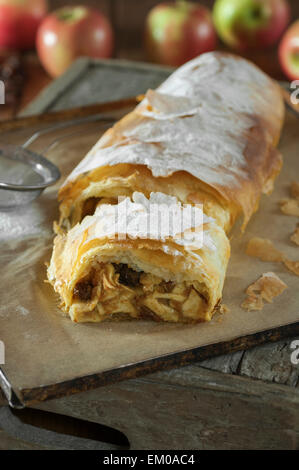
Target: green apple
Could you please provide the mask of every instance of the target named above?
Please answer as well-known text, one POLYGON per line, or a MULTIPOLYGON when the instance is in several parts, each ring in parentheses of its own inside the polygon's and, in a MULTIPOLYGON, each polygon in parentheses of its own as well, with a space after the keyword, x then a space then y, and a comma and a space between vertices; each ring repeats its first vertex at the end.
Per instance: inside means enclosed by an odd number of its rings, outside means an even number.
POLYGON ((287 0, 216 0, 213 11, 213 18, 216 29, 223 42, 235 49, 242 50, 254 47, 269 46, 277 41, 285 29, 290 19, 290 9, 287 0))

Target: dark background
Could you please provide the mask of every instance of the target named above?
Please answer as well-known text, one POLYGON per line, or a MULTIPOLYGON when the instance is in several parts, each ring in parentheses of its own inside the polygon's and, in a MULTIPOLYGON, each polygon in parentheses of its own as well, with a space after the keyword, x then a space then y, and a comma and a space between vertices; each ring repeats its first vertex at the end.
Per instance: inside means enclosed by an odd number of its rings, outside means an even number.
MULTIPOLYGON (((116 43, 115 56, 120 57, 141 60, 146 60, 142 46, 144 23, 146 15, 151 8, 162 2, 155 0, 88 0, 84 1, 68 0, 49 0, 51 10, 65 5, 84 4, 96 7, 100 9, 109 17, 113 24, 116 32, 116 43)), ((256 51, 247 56, 251 58, 261 66, 269 73, 278 78, 282 76, 279 67, 276 56, 276 47, 269 50, 263 51, 256 51)), ((289 0, 292 12, 292 21, 299 18, 299 0, 289 0)), ((201 0, 193 3, 199 3, 212 9, 215 0, 201 0)), ((223 49, 220 44, 219 48, 223 49)))
MULTIPOLYGON (((115 34, 115 42, 114 57, 123 59, 145 61, 147 60, 143 45, 143 35, 145 20, 146 16, 150 9, 162 2, 157 0, 48 0, 50 11, 66 5, 86 5, 95 7, 101 10, 111 20, 115 34)), ((22 58, 22 73, 24 77, 22 87, 13 105, 7 106, 1 106, 0 113, 0 120, 12 118, 23 108, 35 98, 40 91, 52 81, 39 63, 37 56, 33 51, 25 54, 22 58)), ((286 80, 278 61, 277 44, 270 48, 257 50, 250 52, 243 53, 242 55, 255 63, 267 73, 274 78, 278 80, 286 80)), ((292 16, 292 22, 299 18, 299 0, 289 0, 292 16)), ((194 3, 199 3, 212 9, 215 2, 214 0, 201 0, 197 2, 194 0, 194 3)), ((223 50, 228 50, 226 46, 219 39, 218 49, 223 50)))

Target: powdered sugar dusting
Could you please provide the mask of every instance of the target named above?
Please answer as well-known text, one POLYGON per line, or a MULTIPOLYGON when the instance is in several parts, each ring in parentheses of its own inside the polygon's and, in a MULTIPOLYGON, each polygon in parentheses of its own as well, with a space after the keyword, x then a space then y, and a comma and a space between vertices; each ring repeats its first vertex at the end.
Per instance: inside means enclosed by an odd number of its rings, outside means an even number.
POLYGON ((16 307, 16 312, 21 315, 24 316, 28 315, 29 314, 29 310, 24 307, 20 305, 16 307))
POLYGON ((75 178, 80 174, 105 165, 114 165, 120 163, 127 163, 145 165, 151 170, 154 176, 167 176, 177 171, 186 171, 208 184, 224 186, 238 186, 241 180, 247 179, 249 169, 244 154, 246 142, 241 136, 254 125, 254 116, 260 113, 273 119, 273 85, 271 79, 251 63, 238 57, 217 53, 208 53, 194 59, 177 70, 155 91, 150 90, 143 101, 137 106, 136 111, 143 119, 121 125, 115 125, 114 130, 117 137, 121 137, 121 144, 105 147, 105 139, 99 141, 69 177, 67 181, 75 178))
MULTIPOLYGON (((12 239, 16 239, 20 237, 24 238, 30 236, 40 235, 42 230, 41 228, 45 219, 45 213, 39 209, 38 203, 32 203, 32 204, 21 207, 12 211, 0 212, 0 241, 6 241, 12 239)), ((50 230, 46 233, 51 233, 50 230)))
POLYGON ((116 235, 120 239, 130 238, 135 239, 151 239, 165 241, 170 239, 178 245, 191 250, 200 249, 204 246, 212 251, 216 249, 209 233, 209 227, 215 223, 214 219, 206 216, 202 211, 202 207, 189 205, 182 205, 176 197, 170 196, 158 192, 151 194, 149 199, 142 193, 134 192, 132 198, 125 198, 115 205, 105 204, 99 205, 93 216, 86 216, 80 225, 75 226, 68 234, 71 240, 77 238, 79 234, 88 229, 88 241, 105 237, 112 237, 116 235))

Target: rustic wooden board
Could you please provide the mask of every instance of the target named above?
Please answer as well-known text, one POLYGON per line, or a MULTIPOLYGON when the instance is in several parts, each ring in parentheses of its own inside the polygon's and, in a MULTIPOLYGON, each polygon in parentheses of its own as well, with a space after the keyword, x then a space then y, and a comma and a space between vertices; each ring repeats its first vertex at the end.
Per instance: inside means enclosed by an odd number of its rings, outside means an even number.
MULTIPOLYGON (((82 362, 78 369, 72 367, 73 372, 67 372, 70 362, 60 363, 62 356, 50 364, 51 351, 55 351, 59 343, 53 344, 53 338, 47 336, 55 324, 62 322, 58 330, 55 326, 55 334, 62 342, 67 340, 66 346, 75 363, 80 359, 78 355, 75 359, 76 350, 69 349, 70 343, 79 344, 84 336, 92 334, 93 342, 99 333, 98 326, 78 326, 71 325, 68 319, 59 318, 56 313, 49 316, 45 304, 42 321, 47 321, 41 329, 42 324, 36 329, 37 315, 22 318, 24 311, 13 304, 17 297, 10 300, 3 291, 2 300, 8 299, 2 311, 2 331, 12 338, 11 334, 23 334, 33 339, 32 345, 23 340, 20 352, 14 351, 15 343, 7 342, 7 357, 15 357, 3 369, 7 379, 5 392, 12 405, 19 406, 62 396, 108 384, 121 380, 134 377, 153 371, 183 365, 217 355, 251 347, 269 341, 273 341, 299 333, 298 311, 294 310, 292 319, 280 318, 279 310, 272 308, 271 313, 267 305, 267 313, 261 314, 264 326, 258 331, 254 327, 254 314, 241 314, 242 321, 238 327, 234 326, 232 331, 221 340, 213 341, 214 330, 219 332, 231 318, 225 317, 222 324, 198 325, 198 347, 193 343, 177 346, 172 350, 160 345, 160 350, 145 353, 137 350, 133 360, 126 360, 106 369, 99 363, 94 369, 86 367, 87 373, 83 374, 82 362), (34 340, 44 332, 45 349, 39 343, 38 350, 34 352, 34 340), (202 344, 199 333, 204 331, 210 331, 208 342, 202 344), (269 318, 274 321, 273 326, 269 329, 269 318), (9 308, 12 312, 5 312, 9 308), (19 315, 13 314, 14 310, 19 315)), ((37 269, 39 275, 37 284, 33 283, 38 302, 41 306, 51 291, 42 287, 42 259, 48 259, 44 255, 44 245, 36 241, 30 248, 32 256, 35 251, 40 262, 37 266, 31 258, 26 260, 27 264, 25 271, 19 263, 17 271, 21 267, 22 280, 26 279, 28 273, 32 273, 37 269), (42 253, 38 252, 38 246, 42 246, 42 253)), ((55 190, 51 190, 36 203, 47 216, 47 229, 49 234, 51 221, 55 216, 56 205, 55 198, 55 190)), ((28 248, 26 239, 24 245, 10 244, 2 254, 3 262, 12 264, 17 252, 19 257, 28 248)), ((77 148, 78 142, 71 141, 71 147, 62 149, 55 157, 66 175, 75 162, 66 160, 62 155, 68 155, 77 148)), ((289 115, 283 142, 284 146, 289 137, 296 135, 297 123, 295 116, 289 115)), ((80 142, 82 154, 92 143, 92 139, 80 128, 80 142)), ((14 142, 23 137, 28 130, 23 129, 15 134, 11 129, 4 137, 14 142)), ((123 325, 107 327, 103 327, 109 337, 113 329, 119 330, 119 339, 126 335, 123 325)), ((294 169, 285 166, 284 181, 288 181, 294 169)), ((231 272, 228 277, 228 285, 236 282, 235 273, 231 272)), ((281 197, 287 189, 285 182, 275 197, 281 197)), ((150 328, 156 330, 158 336, 162 333, 161 326, 157 327, 151 324, 150 328)), ((265 200, 264 204, 269 208, 271 214, 273 201, 265 200)), ((147 327, 141 325, 137 334, 143 335, 147 327)), ((177 330, 177 326, 167 326, 173 337, 173 330, 177 330)), ((286 232, 293 223, 286 219, 286 232)), ((256 218, 250 228, 253 235, 255 228, 256 218)), ((190 334, 190 327, 184 327, 185 335, 190 334)), ((44 147, 46 142, 39 142, 39 150, 44 147)), ((280 300, 278 308, 282 309, 285 302, 280 300)), ((293 298, 292 309, 298 305, 293 298)), ((290 274, 287 283, 294 282, 290 274)), ((86 358, 89 362, 92 356, 87 354, 86 358)), ((82 352, 84 360, 85 353, 83 346, 82 352)), ((98 137, 98 129, 93 139, 98 137)), ((6 379, 2 375, 2 385, 6 379)), ((105 105, 105 111, 110 109, 105 105)), ((259 265, 259 269, 266 268, 259 265)), ((66 353, 62 347, 61 352, 66 353)))
MULTIPOLYGON (((34 428, 22 426, 7 416, 7 423, 0 435, 0 449, 48 448, 52 445, 56 449, 65 448, 68 441, 64 438, 70 427, 64 425, 64 417, 68 415, 84 421, 83 428, 89 427, 86 421, 103 425, 114 429, 109 434, 103 429, 103 442, 110 442, 107 436, 117 433, 118 440, 119 433, 127 437, 131 450, 142 449, 173 449, 199 450, 208 449, 298 449, 299 443, 299 394, 292 388, 281 385, 210 371, 196 365, 191 365, 186 367, 150 374, 144 377, 121 382, 78 394, 37 404, 33 407, 56 414, 51 418, 41 415, 42 422, 53 430, 53 422, 59 413, 60 433, 51 439, 37 428, 39 422, 33 414, 31 422, 34 428)), ((76 448, 83 448, 82 443, 76 442, 76 448)), ((0 429, 1 425, 1 410, 0 406, 0 429)))
POLYGON ((235 449, 241 450, 256 449, 299 449, 299 392, 290 387, 221 373, 204 369, 194 364, 186 367, 150 374, 145 377, 124 381, 94 390, 75 395, 37 404, 37 408, 78 418, 100 423, 118 430, 125 434, 130 444, 130 449, 180 450, 235 449))

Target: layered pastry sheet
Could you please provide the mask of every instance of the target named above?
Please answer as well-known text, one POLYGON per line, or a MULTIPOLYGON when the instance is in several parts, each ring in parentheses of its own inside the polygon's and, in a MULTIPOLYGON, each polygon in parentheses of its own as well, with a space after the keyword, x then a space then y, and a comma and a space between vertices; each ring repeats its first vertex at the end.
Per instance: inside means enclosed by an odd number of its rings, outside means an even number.
POLYGON ((55 240, 52 260, 48 272, 49 279, 63 300, 63 305, 74 321, 101 321, 108 318, 122 318, 127 316, 177 322, 209 320, 220 300, 230 248, 225 232, 213 219, 204 215, 200 206, 183 206, 176 198, 160 193, 152 193, 148 200, 142 193, 134 192, 131 198, 127 197, 118 204, 99 204, 92 216, 87 216, 78 224, 66 233, 59 234, 55 240))

